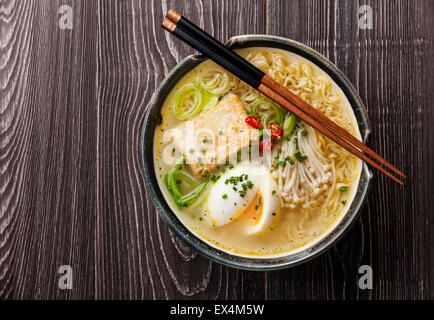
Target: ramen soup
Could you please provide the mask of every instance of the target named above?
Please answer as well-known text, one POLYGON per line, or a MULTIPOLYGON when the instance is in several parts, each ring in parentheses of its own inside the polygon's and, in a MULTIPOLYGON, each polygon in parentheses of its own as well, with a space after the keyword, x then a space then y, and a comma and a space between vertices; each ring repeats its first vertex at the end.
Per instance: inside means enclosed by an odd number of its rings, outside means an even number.
MULTIPOLYGON (((290 113, 212 62, 204 61, 178 83, 166 100, 162 112, 162 123, 156 128, 154 146, 154 163, 160 187, 168 203, 179 219, 191 232, 209 244, 232 254, 244 256, 272 257, 294 253, 318 241, 337 225, 348 209, 355 194, 361 172, 361 161, 290 113)), ((360 139, 360 133, 352 110, 344 94, 328 75, 309 61, 295 54, 275 49, 259 48, 240 49, 238 53, 272 78, 278 81, 342 127, 360 139)))

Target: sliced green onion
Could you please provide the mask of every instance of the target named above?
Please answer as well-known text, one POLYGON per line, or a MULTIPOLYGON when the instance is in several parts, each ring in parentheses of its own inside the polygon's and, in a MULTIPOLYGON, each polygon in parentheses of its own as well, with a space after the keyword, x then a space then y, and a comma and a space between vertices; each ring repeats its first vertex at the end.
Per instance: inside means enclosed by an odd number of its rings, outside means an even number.
POLYGON ((299 150, 296 154, 295 152, 295 155, 294 155, 297 160, 301 163, 305 160, 309 159, 308 158, 308 156, 306 155, 301 154, 301 153, 299 150))
POLYGON ((283 114, 281 109, 278 105, 271 101, 266 99, 258 99, 253 105, 251 109, 251 111, 252 115, 256 117, 261 119, 261 121, 265 128, 267 128, 269 123, 273 122, 281 126, 283 121, 283 114), (272 107, 267 109, 268 110, 260 111, 258 110, 260 105, 266 105, 270 107, 272 107))
POLYGON ((343 186, 339 189, 340 191, 341 192, 347 192, 348 188, 347 186, 343 186))

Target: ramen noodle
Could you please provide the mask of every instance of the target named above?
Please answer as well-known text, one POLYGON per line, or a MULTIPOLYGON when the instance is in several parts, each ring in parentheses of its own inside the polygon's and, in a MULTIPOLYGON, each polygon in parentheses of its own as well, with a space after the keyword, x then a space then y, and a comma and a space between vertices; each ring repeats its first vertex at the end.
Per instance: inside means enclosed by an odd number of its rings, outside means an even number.
MULTIPOLYGON (((181 222, 192 232, 210 245, 235 255, 266 257, 284 255, 299 251, 317 241, 336 225, 348 209, 355 194, 361 172, 361 161, 329 139, 231 74, 210 61, 204 61, 179 82, 166 99, 162 112, 162 123, 156 129, 154 148, 156 173, 165 198, 181 222)), ((295 54, 276 49, 260 48, 247 48, 237 52, 268 75, 282 84, 360 140, 360 133, 352 110, 348 101, 341 90, 328 75, 311 62, 295 54)))

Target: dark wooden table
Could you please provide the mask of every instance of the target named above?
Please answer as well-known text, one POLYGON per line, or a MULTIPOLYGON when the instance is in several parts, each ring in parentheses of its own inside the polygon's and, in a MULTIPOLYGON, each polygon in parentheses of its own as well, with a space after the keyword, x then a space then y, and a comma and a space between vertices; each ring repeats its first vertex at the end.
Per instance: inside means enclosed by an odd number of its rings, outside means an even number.
POLYGON ((421 299, 434 298, 434 105, 434 1, 334 1, 310 0, 166 1, 154 0, 132 1, 0 0, 0 97, 1 101, 0 166, 1 211, 0 216, 0 299, 82 299, 86 298, 181 299, 421 299), (263 33, 295 39, 319 51, 336 64, 350 79, 366 104, 373 128, 369 145, 409 175, 405 188, 376 173, 366 207, 350 231, 328 252, 301 266, 276 272, 245 272, 221 266, 200 256, 175 237, 159 218, 145 189, 140 162, 140 134, 148 101, 163 78, 184 57, 194 51, 159 28, 165 12, 172 7, 176 8, 222 41, 233 35, 263 33), (358 289, 358 267, 365 264, 373 266, 373 290, 358 289), (58 8, 67 3, 73 8, 73 30, 60 30, 58 8), (73 290, 61 290, 58 286, 60 265, 71 265, 73 272, 73 290), (369 4, 373 13, 373 29, 359 29, 359 6, 369 4))

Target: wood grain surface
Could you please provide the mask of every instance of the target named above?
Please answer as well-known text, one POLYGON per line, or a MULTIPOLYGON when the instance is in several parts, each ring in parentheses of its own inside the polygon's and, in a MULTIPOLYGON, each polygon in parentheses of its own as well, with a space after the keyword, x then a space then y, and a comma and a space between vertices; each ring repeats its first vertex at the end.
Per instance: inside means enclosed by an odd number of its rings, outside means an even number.
POLYGON ((432 182, 434 178, 434 66, 434 2, 429 0, 410 1, 278 0, 183 1, 139 0, 131 1, 99 0, 74 1, 68 0, 0 0, 0 97, 1 101, 0 162, 0 299, 355 299, 434 299, 434 218, 432 182), (369 145, 409 175, 405 188, 376 173, 367 204, 352 228, 336 246, 314 260, 295 268, 273 272, 245 272, 221 266, 199 255, 176 237, 159 218, 145 189, 140 156, 140 136, 147 104, 160 82, 181 59, 194 51, 159 28, 165 12, 173 6, 223 42, 233 35, 263 33, 291 38, 312 47, 333 61, 351 80, 366 105, 373 129, 369 145), (373 7, 373 30, 358 28, 358 9, 363 3, 373 7), (59 7, 68 3, 73 9, 73 30, 63 30, 58 27, 59 7), (373 290, 360 290, 358 268, 365 264, 373 266, 373 290), (73 290, 61 290, 58 286, 60 265, 71 265, 73 269, 73 290))

